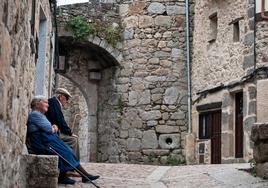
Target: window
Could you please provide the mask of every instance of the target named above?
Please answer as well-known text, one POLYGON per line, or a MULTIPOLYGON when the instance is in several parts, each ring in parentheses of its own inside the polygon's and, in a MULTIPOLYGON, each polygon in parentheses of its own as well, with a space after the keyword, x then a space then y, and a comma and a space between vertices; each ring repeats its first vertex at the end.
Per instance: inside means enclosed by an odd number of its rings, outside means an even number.
POLYGON ((202 139, 210 139, 211 135, 211 125, 212 115, 209 113, 202 113, 204 114, 200 114, 199 119, 199 138, 202 139))
POLYGON ((209 43, 210 42, 214 42, 216 40, 217 36, 217 32, 218 22, 217 13, 213 13, 213 14, 209 16, 210 22, 210 30, 208 38, 209 43))
POLYGON ((239 42, 240 38, 240 32, 239 25, 239 21, 238 21, 234 23, 233 24, 233 42, 239 42))

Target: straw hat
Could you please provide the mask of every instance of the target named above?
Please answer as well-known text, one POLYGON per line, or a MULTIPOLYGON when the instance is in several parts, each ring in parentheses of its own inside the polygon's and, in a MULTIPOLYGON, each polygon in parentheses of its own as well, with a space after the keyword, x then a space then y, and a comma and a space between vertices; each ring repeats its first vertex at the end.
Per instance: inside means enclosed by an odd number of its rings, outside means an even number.
POLYGON ((72 97, 70 93, 68 92, 69 91, 64 88, 57 88, 55 92, 57 94, 61 94, 66 96, 70 98, 72 97))

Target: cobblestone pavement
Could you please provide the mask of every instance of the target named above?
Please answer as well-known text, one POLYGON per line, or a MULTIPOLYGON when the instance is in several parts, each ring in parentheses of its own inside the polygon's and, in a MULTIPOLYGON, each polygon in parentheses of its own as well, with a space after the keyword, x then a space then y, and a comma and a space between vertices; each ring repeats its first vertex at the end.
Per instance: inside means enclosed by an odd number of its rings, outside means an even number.
MULTIPOLYGON (((100 175, 100 179, 93 181, 101 188, 198 188, 202 187, 207 188, 211 187, 222 188, 229 188, 233 187, 244 188, 261 188, 268 187, 268 181, 253 177, 250 173, 238 169, 246 169, 250 168, 250 165, 246 163, 233 164, 211 165, 171 166, 157 166, 145 165, 123 164, 114 164, 92 163, 82 164, 90 173, 100 175)), ((59 188, 93 188, 94 186, 89 183, 82 183, 80 178, 73 178, 77 181, 75 185, 63 185, 59 184, 59 188)))

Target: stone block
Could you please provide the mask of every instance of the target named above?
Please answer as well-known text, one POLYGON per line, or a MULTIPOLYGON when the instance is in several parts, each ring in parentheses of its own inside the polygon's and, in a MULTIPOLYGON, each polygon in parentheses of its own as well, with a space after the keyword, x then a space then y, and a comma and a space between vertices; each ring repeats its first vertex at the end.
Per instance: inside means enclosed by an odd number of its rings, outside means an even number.
POLYGON ((145 149, 141 151, 144 153, 142 154, 149 155, 161 156, 168 155, 169 154, 169 150, 165 149, 145 149))
POLYGON ((127 141, 127 149, 130 151, 139 151, 141 147, 141 143, 140 139, 134 138, 128 138, 127 141))
POLYGON ((174 133, 178 133, 180 130, 178 126, 171 126, 163 125, 160 125, 156 126, 156 132, 159 133, 163 133, 167 134, 174 133))
POLYGON ((147 11, 148 9, 148 13, 155 14, 163 14, 165 11, 165 6, 163 4, 156 2, 152 3, 151 3, 148 8, 147 11))
POLYGON ((141 13, 143 12, 146 5, 145 2, 141 2, 137 1, 138 2, 133 2, 130 6, 129 4, 129 8, 128 12, 131 14, 141 13))
POLYGON ((246 35, 244 40, 244 44, 247 45, 252 45, 254 40, 254 36, 253 32, 251 33, 246 35))
POLYGON ((248 68, 251 68, 254 64, 254 56, 252 55, 248 55, 250 56, 246 56, 244 57, 243 68, 244 70, 248 68))
POLYGON ((257 163, 262 163, 268 161, 268 143, 259 143, 259 144, 254 146, 253 150, 253 154, 254 158, 255 159, 257 163))
POLYGON ((180 138, 181 138, 180 134, 163 134, 159 136, 159 144, 161 148, 166 149, 176 149, 180 148, 181 144, 180 143, 180 138))
POLYGON ((166 7, 167 13, 167 15, 184 15, 185 13, 185 7, 181 6, 168 6, 166 7))
POLYGON ((143 15, 145 16, 140 16, 139 19, 139 28, 145 28, 153 26, 154 22, 153 23, 153 18, 150 16, 143 15))
POLYGON ((252 141, 257 142, 259 138, 258 124, 255 123, 252 127, 251 132, 251 140, 254 140, 252 141))
POLYGON ((158 26, 166 27, 170 27, 172 23, 171 17, 169 16, 157 16, 155 19, 155 25, 158 26))
POLYGON ((250 101, 248 105, 249 105, 248 110, 248 115, 255 115, 256 113, 256 101, 250 101))
POLYGON ((156 134, 154 130, 148 130, 150 131, 145 131, 143 132, 142 143, 142 148, 147 149, 145 148, 154 149, 158 147, 157 137, 156 134))
POLYGON ((257 176, 262 178, 267 179, 268 177, 268 162, 264 162, 266 163, 258 163, 256 166, 256 172, 257 176))
POLYGON ((268 88, 268 79, 264 79, 262 80, 258 80, 257 83, 257 114, 258 114, 257 118, 257 122, 268 122, 268 88))
POLYGON ((222 141, 222 157, 226 158, 231 157, 235 154, 233 154, 234 142, 234 138, 232 132, 231 134, 227 133, 223 133, 222 136, 221 143, 222 141))
POLYGON ((260 124, 258 125, 259 139, 262 140, 268 140, 268 123, 262 123, 264 124, 260 124))
POLYGON ((185 155, 187 164, 195 164, 196 161, 195 156, 195 144, 196 136, 193 134, 187 134, 186 137, 185 142, 186 140, 185 149, 186 147, 185 155))
POLYGON ((248 88, 249 99, 251 100, 256 99, 256 93, 257 95, 256 87, 250 86, 248 88))
POLYGON ((162 118, 161 117, 161 112, 158 110, 151 110, 153 111, 145 112, 141 113, 142 120, 154 120, 162 118))
POLYGON ((172 88, 167 88, 164 94, 164 104, 172 104, 176 103, 176 102, 179 97, 179 88, 177 87, 170 87, 172 88))
POLYGON ((251 117, 247 117, 244 121, 244 130, 248 132, 250 132, 252 128, 252 127, 256 121, 256 117, 254 116, 249 116, 251 117))
POLYGON ((53 188, 57 188, 58 186, 58 177, 59 173, 58 168, 58 156, 52 155, 36 155, 28 154, 30 155, 25 155, 23 156, 26 162, 26 175, 27 187, 32 188, 40 187, 43 188, 48 188, 46 187, 53 188))

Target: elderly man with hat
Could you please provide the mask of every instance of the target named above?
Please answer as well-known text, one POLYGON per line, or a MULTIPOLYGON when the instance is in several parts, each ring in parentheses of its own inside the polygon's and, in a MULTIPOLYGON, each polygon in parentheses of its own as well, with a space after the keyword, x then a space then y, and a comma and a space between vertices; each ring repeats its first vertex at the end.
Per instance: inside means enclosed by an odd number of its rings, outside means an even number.
POLYGON ((49 105, 48 110, 45 115, 46 115, 47 119, 53 124, 57 125, 59 130, 59 134, 60 138, 72 148, 78 159, 80 158, 78 139, 78 138, 72 131, 66 122, 64 116, 62 112, 62 108, 66 106, 68 102, 69 98, 73 97, 71 95, 66 89, 62 88, 59 88, 55 90, 56 95, 51 98, 48 99, 48 103, 49 105))

